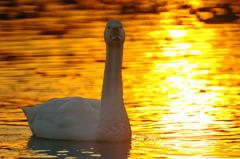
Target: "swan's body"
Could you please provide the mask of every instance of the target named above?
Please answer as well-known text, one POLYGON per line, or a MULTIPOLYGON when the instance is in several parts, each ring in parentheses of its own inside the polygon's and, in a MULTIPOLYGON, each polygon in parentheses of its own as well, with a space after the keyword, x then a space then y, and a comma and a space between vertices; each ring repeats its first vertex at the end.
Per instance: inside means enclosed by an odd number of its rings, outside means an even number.
POLYGON ((122 28, 122 24, 116 20, 110 20, 107 24, 104 34, 104 36, 107 48, 107 53, 104 76, 101 100, 89 99, 78 97, 69 97, 58 99, 52 99, 45 103, 37 105, 33 107, 22 108, 26 116, 32 132, 35 136, 52 139, 82 140, 85 141, 122 141, 131 139, 131 130, 128 117, 124 106, 123 99, 122 81, 121 72, 122 65, 123 45, 125 38, 124 30, 122 28))

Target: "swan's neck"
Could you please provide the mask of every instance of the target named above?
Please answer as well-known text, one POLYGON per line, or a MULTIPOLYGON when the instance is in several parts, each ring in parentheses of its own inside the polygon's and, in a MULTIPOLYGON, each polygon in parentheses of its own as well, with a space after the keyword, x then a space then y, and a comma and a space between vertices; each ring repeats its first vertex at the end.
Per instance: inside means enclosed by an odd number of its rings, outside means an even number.
POLYGON ((120 110, 124 108, 123 99, 122 80, 122 70, 121 72, 122 67, 123 47, 123 45, 118 44, 120 45, 111 45, 107 46, 105 69, 103 82, 102 93, 101 101, 102 109, 103 113, 116 113, 120 110))
POLYGON ((101 100, 101 104, 100 123, 99 123, 102 130, 102 137, 106 140, 126 140, 131 138, 131 131, 129 121, 124 105, 123 97, 122 80, 122 76, 121 71, 122 67, 123 47, 123 45, 110 45, 112 46, 107 46, 107 51, 105 68, 103 84, 102 95, 101 100), (104 135, 107 134, 112 134, 108 136, 104 135), (111 136, 110 138, 108 137, 111 136))

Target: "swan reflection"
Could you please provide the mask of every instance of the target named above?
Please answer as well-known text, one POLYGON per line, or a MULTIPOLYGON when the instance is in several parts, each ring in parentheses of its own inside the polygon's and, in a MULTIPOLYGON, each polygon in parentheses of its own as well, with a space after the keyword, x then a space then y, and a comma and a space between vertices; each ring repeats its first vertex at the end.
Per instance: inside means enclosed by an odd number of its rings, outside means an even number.
POLYGON ((85 158, 90 159, 94 158, 111 159, 127 159, 131 148, 131 143, 130 141, 126 142, 83 142, 79 141, 61 140, 52 140, 35 137, 31 137, 28 143, 28 149, 34 150, 37 154, 37 155, 41 156, 43 155, 48 158, 51 157, 65 158, 68 157, 75 157, 85 159, 85 158))

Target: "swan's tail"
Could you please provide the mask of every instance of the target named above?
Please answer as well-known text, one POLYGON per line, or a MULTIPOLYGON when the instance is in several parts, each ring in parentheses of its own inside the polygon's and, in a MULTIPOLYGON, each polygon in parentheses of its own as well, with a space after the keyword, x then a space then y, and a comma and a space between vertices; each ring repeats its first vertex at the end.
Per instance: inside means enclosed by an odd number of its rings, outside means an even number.
POLYGON ((28 120, 29 121, 33 113, 34 109, 33 107, 26 107, 22 108, 23 111, 28 120))
POLYGON ((36 108, 34 107, 26 107, 22 108, 22 109, 26 117, 31 130, 34 137, 35 134, 33 130, 32 125, 34 118, 33 119, 34 113, 36 108))

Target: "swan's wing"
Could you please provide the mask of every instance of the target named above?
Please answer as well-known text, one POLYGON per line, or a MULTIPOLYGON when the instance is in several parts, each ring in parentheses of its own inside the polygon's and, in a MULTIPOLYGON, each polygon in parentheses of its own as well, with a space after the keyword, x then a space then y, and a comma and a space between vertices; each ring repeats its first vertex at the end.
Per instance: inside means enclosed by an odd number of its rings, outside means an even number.
POLYGON ((100 102, 99 100, 82 98, 80 97, 69 97, 65 98, 53 99, 45 103, 38 105, 34 107, 22 108, 28 120, 31 129, 34 134, 41 137, 52 138, 63 138, 60 136, 68 136, 72 135, 73 136, 76 132, 75 136, 79 134, 80 136, 87 133, 88 129, 92 129, 92 127, 96 127, 98 120, 99 120, 100 102))

